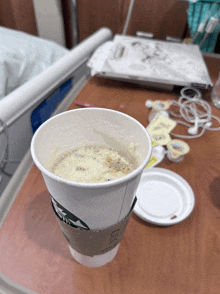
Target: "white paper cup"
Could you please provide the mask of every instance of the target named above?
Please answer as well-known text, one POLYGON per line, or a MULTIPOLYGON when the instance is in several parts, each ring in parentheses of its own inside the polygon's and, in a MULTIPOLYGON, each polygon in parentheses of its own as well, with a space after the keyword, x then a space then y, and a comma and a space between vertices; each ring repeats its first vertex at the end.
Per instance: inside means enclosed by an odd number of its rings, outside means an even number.
POLYGON ((69 248, 71 253, 75 260, 84 265, 88 267, 98 267, 103 266, 108 263, 112 261, 118 252, 119 244, 117 246, 110 251, 106 253, 101 255, 97 255, 92 257, 84 255, 79 253, 75 250, 69 245, 69 248))
MULTIPOLYGON (((63 208, 76 218, 74 223, 81 228, 84 226, 92 230, 97 230, 109 227, 124 219, 129 213, 142 172, 148 162, 151 155, 151 140, 146 130, 138 121, 131 117, 120 112, 108 109, 94 108, 85 108, 74 110, 66 111, 51 118, 41 125, 34 135, 31 144, 31 151, 34 162, 41 171, 48 190, 54 201, 63 208), (135 143, 136 149, 134 155, 138 162, 138 167, 133 171, 127 175, 119 179, 106 182, 96 183, 82 183, 66 180, 59 177, 50 172, 47 168, 49 160, 59 158, 60 154, 70 149, 77 148, 86 144, 104 144, 122 151, 127 151, 130 145, 135 143)), ((103 257, 106 263, 114 258, 113 254, 103 254, 100 262, 97 263, 98 256, 93 256, 94 264, 90 257, 87 259, 72 251, 73 256, 81 263, 88 266, 98 266, 103 265, 103 257)), ((113 249, 115 254, 118 251, 113 249)), ((62 209, 58 211, 62 214, 62 209)))

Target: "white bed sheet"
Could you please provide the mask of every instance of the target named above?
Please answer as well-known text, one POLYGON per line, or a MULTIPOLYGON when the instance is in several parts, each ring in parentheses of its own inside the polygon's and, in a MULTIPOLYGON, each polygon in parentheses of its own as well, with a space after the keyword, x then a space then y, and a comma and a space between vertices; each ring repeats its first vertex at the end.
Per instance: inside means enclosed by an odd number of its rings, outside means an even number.
POLYGON ((69 52, 69 50, 54 42, 47 40, 19 31, 3 27, 0 27, 0 81, 1 79, 0 88, 0 99, 2 99, 14 90, 31 79, 36 76, 69 52))

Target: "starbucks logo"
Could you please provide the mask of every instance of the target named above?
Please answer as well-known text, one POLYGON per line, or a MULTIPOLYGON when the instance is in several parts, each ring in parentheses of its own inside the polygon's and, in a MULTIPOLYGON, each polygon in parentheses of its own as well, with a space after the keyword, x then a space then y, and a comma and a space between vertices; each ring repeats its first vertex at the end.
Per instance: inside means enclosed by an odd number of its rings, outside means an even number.
POLYGON ((69 225, 79 229, 82 230, 90 230, 90 229, 87 224, 66 209, 60 204, 50 195, 51 199, 52 206, 54 210, 54 211, 59 219, 63 221, 69 225))

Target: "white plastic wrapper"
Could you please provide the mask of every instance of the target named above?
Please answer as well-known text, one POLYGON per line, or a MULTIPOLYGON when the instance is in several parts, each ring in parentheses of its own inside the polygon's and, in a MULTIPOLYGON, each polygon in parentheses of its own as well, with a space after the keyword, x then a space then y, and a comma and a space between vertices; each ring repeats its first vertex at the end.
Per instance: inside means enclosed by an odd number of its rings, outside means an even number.
POLYGON ((1 79, 0 88, 0 99, 2 99, 6 96, 11 92, 40 73, 45 69, 69 52, 69 50, 59 45, 54 42, 43 39, 20 31, 9 29, 4 27, 0 27, 0 81, 1 79))

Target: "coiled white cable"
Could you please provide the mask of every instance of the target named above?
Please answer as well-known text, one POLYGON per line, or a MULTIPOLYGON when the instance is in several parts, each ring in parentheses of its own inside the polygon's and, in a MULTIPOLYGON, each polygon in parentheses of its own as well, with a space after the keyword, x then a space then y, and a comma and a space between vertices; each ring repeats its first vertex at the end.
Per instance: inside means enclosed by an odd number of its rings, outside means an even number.
POLYGON ((208 102, 201 99, 202 96, 200 91, 198 89, 185 87, 181 91, 181 95, 178 101, 173 100, 172 105, 179 107, 179 114, 169 111, 169 114, 176 117, 181 117, 186 121, 176 120, 176 122, 187 126, 189 128, 188 132, 192 135, 182 135, 171 133, 173 136, 181 138, 189 139, 201 137, 205 132, 206 130, 215 131, 219 131, 220 127, 216 128, 211 128, 212 122, 213 119, 218 121, 220 125, 220 118, 216 116, 212 115, 211 108, 208 102), (199 127, 202 127, 202 131, 198 135, 197 132, 199 127), (186 92, 190 92, 190 96, 189 94, 186 92))

